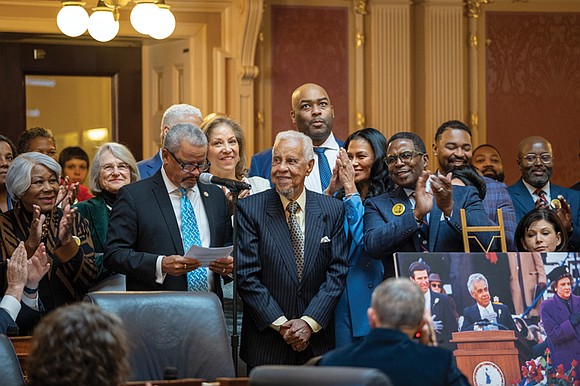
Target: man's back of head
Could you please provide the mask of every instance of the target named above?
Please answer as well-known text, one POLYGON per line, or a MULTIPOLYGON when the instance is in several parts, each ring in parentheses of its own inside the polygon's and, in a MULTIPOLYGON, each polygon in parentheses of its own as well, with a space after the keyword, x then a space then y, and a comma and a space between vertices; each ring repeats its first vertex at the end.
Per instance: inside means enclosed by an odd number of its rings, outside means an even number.
POLYGON ((199 127, 202 123, 203 119, 201 111, 197 108, 188 104, 175 104, 166 109, 163 115, 160 130, 161 147, 163 145, 164 139, 167 132, 170 128, 178 124, 189 123, 199 127))
POLYGON ((425 303, 424 297, 419 287, 407 279, 399 278, 390 278, 381 283, 373 292, 369 316, 372 328, 388 328, 411 334, 415 332, 421 325, 423 318, 425 303))

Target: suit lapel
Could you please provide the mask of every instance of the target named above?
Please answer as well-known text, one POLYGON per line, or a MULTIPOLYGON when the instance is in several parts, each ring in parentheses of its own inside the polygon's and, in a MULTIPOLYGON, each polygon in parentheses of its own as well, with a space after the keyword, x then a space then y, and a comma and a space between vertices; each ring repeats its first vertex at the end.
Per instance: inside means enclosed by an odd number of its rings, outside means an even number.
MULTIPOLYGON (((206 185, 199 182, 197 183, 200 193, 202 202, 208 219, 217 218, 215 214, 215 209, 214 205, 215 201, 213 196, 207 189, 206 185)), ((216 230, 213 222, 208 220, 210 229, 210 246, 213 240, 218 240, 214 232, 218 232, 221 230, 216 230)))
POLYGON ((322 219, 322 209, 316 194, 307 190, 306 193, 305 226, 304 259, 305 267, 304 265, 303 279, 309 273, 318 255, 321 239, 325 236, 331 237, 331 235, 324 235, 324 223, 322 219))
MULTIPOLYGON (((442 214, 442 212, 437 205, 435 197, 433 200, 433 204, 431 212, 430 210, 429 227, 429 250, 432 251, 436 250, 436 241, 440 226, 440 221, 442 214)), ((454 195, 454 201, 457 199, 454 195)))
POLYGON ((521 179, 516 183, 515 188, 512 191, 513 195, 512 196, 513 201, 515 201, 514 204, 519 206, 522 213, 527 213, 530 209, 535 207, 534 201, 528 190, 521 179))
POLYGON ((157 221, 164 221, 173 241, 175 249, 180 255, 184 255, 183 241, 182 243, 181 235, 170 198, 165 185, 160 171, 159 171, 151 177, 152 187, 152 191, 162 215, 162 219, 158 219, 157 221))
POLYGON ((266 205, 266 212, 268 216, 268 228, 277 247, 283 263, 296 285, 298 284, 298 279, 294 254, 290 239, 290 235, 287 222, 282 204, 278 194, 275 189, 271 189, 269 195, 266 205))

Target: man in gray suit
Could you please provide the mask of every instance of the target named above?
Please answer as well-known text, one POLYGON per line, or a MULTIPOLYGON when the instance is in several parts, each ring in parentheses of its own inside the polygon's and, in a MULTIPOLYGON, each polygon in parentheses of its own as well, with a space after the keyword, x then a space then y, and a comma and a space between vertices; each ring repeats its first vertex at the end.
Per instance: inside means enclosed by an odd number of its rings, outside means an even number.
POLYGON ((312 140, 301 132, 287 131, 278 134, 273 148, 271 177, 276 188, 244 198, 239 202, 238 271, 238 289, 245 306, 242 326, 241 357, 250 368, 266 364, 280 364, 297 365, 334 348, 334 310, 343 290, 347 271, 347 246, 344 229, 344 210, 340 201, 305 189, 304 183, 314 164, 312 140))

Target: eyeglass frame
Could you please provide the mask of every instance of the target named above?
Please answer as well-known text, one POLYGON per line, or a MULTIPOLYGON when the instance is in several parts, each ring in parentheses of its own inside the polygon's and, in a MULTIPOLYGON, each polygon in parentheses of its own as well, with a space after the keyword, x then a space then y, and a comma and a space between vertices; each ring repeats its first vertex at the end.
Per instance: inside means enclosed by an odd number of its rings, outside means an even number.
POLYGON ((116 169, 119 173, 121 173, 129 171, 131 171, 131 169, 130 165, 124 162, 120 162, 122 163, 114 164, 106 164, 101 166, 101 171, 107 174, 111 174, 115 172, 116 169), (111 168, 111 170, 107 170, 107 168, 111 168))
POLYGON ((399 154, 395 155, 387 155, 383 158, 383 162, 388 166, 392 166, 396 164, 399 159, 404 163, 408 163, 412 161, 412 159, 416 156, 422 156, 426 154, 425 152, 420 152, 413 150, 406 150, 408 151, 404 151, 399 154), (401 156, 404 154, 409 154, 410 152, 411 154, 407 160, 406 160, 401 156), (390 158, 394 161, 391 163, 389 163, 389 158, 390 158))
POLYGON ((536 161, 539 158, 542 164, 546 165, 552 163, 554 159, 554 157, 552 154, 548 153, 537 154, 533 153, 529 153, 524 156, 520 157, 520 159, 524 162, 529 165, 533 165, 536 161), (545 161, 541 158, 543 157, 546 156, 550 157, 550 159, 546 161, 545 161), (531 158, 532 155, 535 158, 532 160, 526 159, 529 157, 531 158))
POLYGON ((187 173, 191 173, 196 170, 197 170, 201 172, 205 172, 210 169, 211 164, 207 159, 205 164, 186 164, 176 157, 176 155, 172 152, 166 148, 164 148, 173 158, 180 166, 183 172, 187 173), (194 169, 189 170, 187 169, 192 168, 194 169))
POLYGON ((430 282, 430 287, 435 288, 442 288, 443 286, 443 284, 441 283, 432 282, 431 284, 430 282))

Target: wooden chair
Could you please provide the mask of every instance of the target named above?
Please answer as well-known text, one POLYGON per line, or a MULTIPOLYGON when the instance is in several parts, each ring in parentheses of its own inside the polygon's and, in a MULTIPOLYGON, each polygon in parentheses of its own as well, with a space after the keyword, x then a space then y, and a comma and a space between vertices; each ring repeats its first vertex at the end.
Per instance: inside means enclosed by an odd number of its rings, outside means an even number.
POLYGON ((460 209, 460 215, 461 219, 463 243, 465 252, 471 252, 469 243, 470 239, 474 239, 484 252, 488 253, 496 239, 500 240, 502 252, 507 252, 507 247, 504 224, 503 217, 501 209, 497 209, 498 226, 468 226, 466 219, 465 209, 460 209), (484 232, 499 232, 499 235, 494 235, 487 247, 484 247, 476 235, 472 235, 469 233, 482 233, 484 232))

